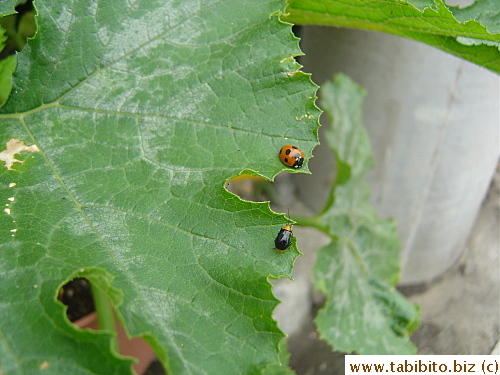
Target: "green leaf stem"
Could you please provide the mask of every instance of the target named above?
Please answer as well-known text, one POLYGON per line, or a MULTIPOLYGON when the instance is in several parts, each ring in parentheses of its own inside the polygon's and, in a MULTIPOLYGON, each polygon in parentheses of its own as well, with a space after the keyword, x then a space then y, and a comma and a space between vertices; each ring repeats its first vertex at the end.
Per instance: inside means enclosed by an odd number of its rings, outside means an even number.
MULTIPOLYGON (((332 242, 319 250, 314 272, 315 286, 326 295, 326 302, 314 320, 321 335, 335 350, 365 354, 415 354, 415 347, 407 337, 418 325, 418 309, 402 297, 394 288, 399 276, 399 255, 400 245, 394 220, 381 220, 368 202, 369 190, 363 179, 365 174, 373 164, 369 141, 362 120, 362 105, 365 93, 345 75, 337 75, 333 82, 328 82, 321 89, 321 105, 330 119, 330 126, 325 133, 328 146, 333 150, 337 161, 337 173, 331 196, 322 212, 310 222, 332 238, 332 242)), ((301 219, 293 217, 302 225, 301 219)))

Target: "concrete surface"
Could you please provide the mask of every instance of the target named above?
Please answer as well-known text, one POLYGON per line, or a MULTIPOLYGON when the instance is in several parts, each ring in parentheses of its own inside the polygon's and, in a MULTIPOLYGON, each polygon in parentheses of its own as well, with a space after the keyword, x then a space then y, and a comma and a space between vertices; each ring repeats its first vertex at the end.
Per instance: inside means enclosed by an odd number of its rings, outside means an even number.
POLYGON ((453 267, 440 278, 428 286, 405 288, 401 290, 408 295, 410 300, 420 305, 422 310, 422 323, 419 329, 413 334, 412 339, 418 346, 420 354, 490 354, 499 340, 500 300, 499 235, 500 189, 500 177, 497 171, 481 210, 466 245, 465 251, 453 267))

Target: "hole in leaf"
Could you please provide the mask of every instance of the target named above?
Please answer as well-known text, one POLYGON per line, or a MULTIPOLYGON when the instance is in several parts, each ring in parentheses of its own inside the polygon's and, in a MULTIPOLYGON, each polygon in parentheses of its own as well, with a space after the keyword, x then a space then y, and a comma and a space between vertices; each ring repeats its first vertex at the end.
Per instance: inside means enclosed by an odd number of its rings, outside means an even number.
POLYGON ((228 191, 238 196, 244 200, 256 202, 261 202, 271 200, 274 194, 273 190, 273 186, 271 182, 262 177, 243 173, 238 176, 227 181, 225 186, 228 191))
POLYGON ((296 203, 299 191, 295 179, 295 174, 287 172, 282 172, 275 176, 274 183, 262 177, 243 172, 238 176, 228 180, 224 185, 227 190, 232 193, 247 201, 258 202, 270 201, 271 208, 276 212, 287 213, 292 206, 296 203))
MULTIPOLYGON (((99 330, 99 320, 96 311, 91 283, 88 279, 81 277, 77 277, 68 282, 59 289, 57 299, 68 307, 66 313, 71 322, 81 328, 89 328, 95 330, 99 330)), ((115 320, 118 350, 121 355, 135 358, 139 360, 132 365, 135 372, 141 375, 150 365, 154 357, 154 353, 150 345, 143 339, 139 337, 129 338, 121 322, 117 319, 116 315, 112 313, 115 320)), ((113 312, 115 308, 112 306, 113 312)))
POLYGON ((67 283, 62 287, 60 289, 58 295, 58 300, 68 306, 66 313, 70 321, 73 322, 95 311, 94 302, 91 291, 90 282, 85 278, 75 278, 67 283))
POLYGON ((33 0, 26 0, 15 7, 16 13, 7 15, 0 18, 0 26, 3 30, 5 40, 2 44, 2 39, 0 36, 0 45, 2 49, 0 53, 0 60, 2 60, 13 54, 22 50, 26 44, 28 39, 34 37, 37 30, 35 18, 36 13, 33 4, 33 0))

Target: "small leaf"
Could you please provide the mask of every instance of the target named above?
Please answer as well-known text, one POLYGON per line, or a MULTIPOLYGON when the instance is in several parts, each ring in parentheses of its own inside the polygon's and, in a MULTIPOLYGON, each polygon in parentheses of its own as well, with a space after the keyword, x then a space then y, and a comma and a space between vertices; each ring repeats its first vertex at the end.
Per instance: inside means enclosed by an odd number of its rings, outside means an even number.
POLYGON ((363 118, 362 105, 366 92, 360 87, 352 83, 351 79, 345 75, 338 75, 334 76, 334 82, 326 82, 323 87, 322 92, 322 103, 325 112, 328 116, 331 126, 325 129, 328 147, 334 152, 339 161, 346 164, 350 168, 350 173, 349 177, 358 177, 363 176, 367 171, 373 167, 373 159, 371 151, 369 139, 363 124, 363 118), (338 111, 340 107, 343 111, 338 111))
POLYGON ((328 296, 326 302, 316 318, 316 323, 322 337, 337 350, 362 354, 410 354, 415 352, 414 346, 408 339, 408 335, 418 324, 418 314, 415 306, 405 300, 393 287, 399 277, 399 255, 400 245, 394 220, 381 220, 369 203, 369 190, 363 179, 372 164, 370 144, 362 122, 362 104, 365 93, 346 76, 336 75, 333 83, 326 83, 321 90, 321 105, 332 122, 326 134, 327 143, 334 151, 342 167, 337 171, 343 175, 341 181, 336 180, 330 201, 318 218, 324 231, 328 232, 333 239, 331 243, 319 250, 314 272, 315 286, 328 296))
MULTIPOLYGON (((397 308, 397 314, 393 312, 390 300, 397 299, 399 303, 403 298, 394 290, 387 291, 386 300, 380 298, 378 288, 373 287, 365 262, 359 252, 362 247, 352 247, 346 239, 341 239, 337 242, 333 242, 319 251, 315 271, 315 283, 318 289, 327 295, 327 301, 316 317, 315 322, 322 338, 330 344, 334 349, 348 353, 355 352, 361 354, 415 354, 416 350, 412 343, 408 340, 409 328, 414 329, 415 309, 413 305, 397 308)), ((372 248, 373 256, 384 257, 388 254, 381 253, 382 249, 372 248)))
POLYGON ((12 55, 3 60, 0 60, 0 108, 5 103, 9 96, 11 92, 12 87, 11 82, 11 78, 16 66, 16 56, 12 55))
MULTIPOLYGON (((11 80, 12 78, 12 74, 15 69, 16 63, 16 57, 12 55, 3 59, 0 59, 0 107, 2 107, 9 96, 12 88, 11 80)), ((0 51, 2 51, 6 45, 7 37, 5 34, 5 30, 0 26, 0 51)))

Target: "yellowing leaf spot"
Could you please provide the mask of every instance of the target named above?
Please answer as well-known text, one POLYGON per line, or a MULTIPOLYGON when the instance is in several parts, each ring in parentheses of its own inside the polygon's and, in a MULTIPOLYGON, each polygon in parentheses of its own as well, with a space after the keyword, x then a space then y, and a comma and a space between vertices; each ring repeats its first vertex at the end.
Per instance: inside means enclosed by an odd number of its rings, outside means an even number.
POLYGON ((48 361, 46 361, 42 362, 39 366, 39 369, 42 370, 48 369, 49 368, 49 364, 48 361))
POLYGON ((299 121, 303 120, 304 119, 314 119, 315 117, 315 115, 308 114, 304 114, 299 117, 295 117, 296 120, 299 121))
POLYGON ((40 151, 36 145, 28 146, 23 141, 13 138, 8 141, 6 145, 6 149, 0 153, 0 161, 4 161, 8 170, 13 170, 12 166, 14 162, 23 163, 22 161, 16 159, 14 156, 22 151, 36 152, 40 151))
POLYGON ((280 63, 283 63, 288 60, 294 60, 294 59, 293 55, 291 55, 287 57, 281 60, 280 59, 280 63))

